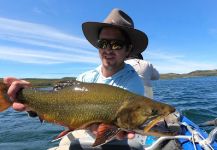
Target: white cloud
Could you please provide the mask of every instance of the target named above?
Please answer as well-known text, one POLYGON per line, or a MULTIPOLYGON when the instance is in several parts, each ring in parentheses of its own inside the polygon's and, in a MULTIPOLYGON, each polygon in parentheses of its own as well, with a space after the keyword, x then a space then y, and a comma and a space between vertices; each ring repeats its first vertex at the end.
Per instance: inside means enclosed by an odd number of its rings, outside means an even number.
POLYGON ((158 51, 160 50, 153 52, 148 52, 145 54, 148 59, 149 57, 149 60, 157 69, 160 73, 188 73, 192 71, 199 70, 208 70, 215 69, 217 68, 217 64, 215 62, 213 63, 206 63, 208 62, 190 60, 185 56, 182 54, 177 54, 173 53, 173 54, 168 53, 164 50, 158 51))
POLYGON ((6 44, 1 44, 0 49, 0 55, 1 55, 0 59, 18 61, 16 62, 43 64, 61 63, 70 62, 81 62, 96 63, 98 60, 98 54, 96 50, 92 48, 90 44, 84 39, 64 33, 58 30, 48 26, 27 22, 16 20, 9 19, 0 17, 0 41, 6 44), (30 48, 23 48, 25 47, 32 47, 30 48), (14 45, 16 46, 9 46, 14 45))
POLYGON ((86 55, 88 56, 83 55, 75 54, 62 53, 58 52, 38 51, 33 49, 28 49, 13 47, 0 46, 0 53, 1 59, 25 63, 44 64, 51 64, 64 63, 77 62, 92 63, 96 63, 99 61, 97 55, 97 53, 96 56, 91 55, 93 56, 86 55))
MULTIPOLYGON (((1 44, 0 49, 0 59, 4 60, 35 64, 51 64, 75 62, 98 63, 99 61, 97 50, 90 45, 87 40, 82 38, 71 35, 60 31, 52 27, 40 24, 33 23, 22 21, 9 19, 0 17, 0 40, 1 44)), ((217 64, 213 63, 206 62, 200 61, 195 61, 182 54, 170 53, 165 50, 153 50, 150 52, 148 51, 144 54, 153 65, 162 73, 167 73, 171 72, 178 73, 187 73, 196 70, 215 69, 217 68, 217 64)), ((210 31, 212 33, 216 33, 215 28, 210 31)))
POLYGON ((61 32, 54 28, 40 24, 38 24, 27 22, 9 19, 0 17, 0 29, 1 33, 0 34, 6 36, 18 37, 23 38, 39 40, 51 41, 61 43, 65 43, 67 42, 69 44, 71 42, 78 44, 82 44, 86 46, 88 46, 88 42, 84 39, 80 38, 64 33, 61 32))

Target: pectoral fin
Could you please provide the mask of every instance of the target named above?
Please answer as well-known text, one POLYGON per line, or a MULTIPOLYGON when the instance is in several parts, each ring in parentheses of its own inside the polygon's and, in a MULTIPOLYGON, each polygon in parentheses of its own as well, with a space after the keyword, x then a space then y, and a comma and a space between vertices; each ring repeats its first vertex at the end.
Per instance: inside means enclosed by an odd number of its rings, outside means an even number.
POLYGON ((70 132, 74 130, 71 129, 67 129, 63 131, 56 137, 55 138, 55 139, 51 141, 53 142, 59 140, 69 133, 70 132))
POLYGON ((100 124, 97 131, 96 139, 93 145, 91 146, 95 147, 103 144, 111 140, 115 135, 119 133, 120 129, 115 126, 104 124, 100 124))

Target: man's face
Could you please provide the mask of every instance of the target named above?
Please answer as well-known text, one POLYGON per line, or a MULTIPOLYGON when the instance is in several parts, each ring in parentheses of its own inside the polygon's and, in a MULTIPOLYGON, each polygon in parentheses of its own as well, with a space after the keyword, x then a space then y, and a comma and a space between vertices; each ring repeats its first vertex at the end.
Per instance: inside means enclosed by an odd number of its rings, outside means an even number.
MULTIPOLYGON (((113 40, 121 41, 125 42, 126 41, 124 36, 120 30, 116 28, 108 27, 102 29, 99 36, 99 40, 104 40, 108 42, 109 43, 106 48, 99 48, 99 54, 102 62, 102 66, 106 69, 114 70, 118 70, 123 67, 124 61, 125 59, 128 55, 130 51, 128 50, 126 44, 123 45, 121 49, 120 48, 117 50, 112 50, 111 45, 113 42, 113 40)), ((114 49, 114 46, 113 47, 114 49)))

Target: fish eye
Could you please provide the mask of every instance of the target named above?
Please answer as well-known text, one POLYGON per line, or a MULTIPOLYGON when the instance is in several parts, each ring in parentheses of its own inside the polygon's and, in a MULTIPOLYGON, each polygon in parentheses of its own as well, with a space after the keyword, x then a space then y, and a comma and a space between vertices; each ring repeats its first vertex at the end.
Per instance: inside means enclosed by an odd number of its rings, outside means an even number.
POLYGON ((157 109, 153 109, 152 111, 152 115, 157 115, 158 114, 158 110, 157 109))

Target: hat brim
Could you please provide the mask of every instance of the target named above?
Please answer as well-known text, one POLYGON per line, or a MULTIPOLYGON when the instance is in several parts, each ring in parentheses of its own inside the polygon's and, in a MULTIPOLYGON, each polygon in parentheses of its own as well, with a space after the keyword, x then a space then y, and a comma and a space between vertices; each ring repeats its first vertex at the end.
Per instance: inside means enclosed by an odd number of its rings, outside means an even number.
POLYGON ((97 48, 97 43, 99 32, 99 30, 103 28, 104 27, 116 27, 121 29, 129 36, 130 40, 133 45, 133 49, 131 53, 132 54, 138 54, 143 52, 146 48, 148 44, 148 40, 147 35, 143 32, 139 30, 136 29, 123 26, 120 26, 106 23, 92 22, 86 22, 82 24, 82 29, 84 34, 86 38, 93 46, 97 48))

